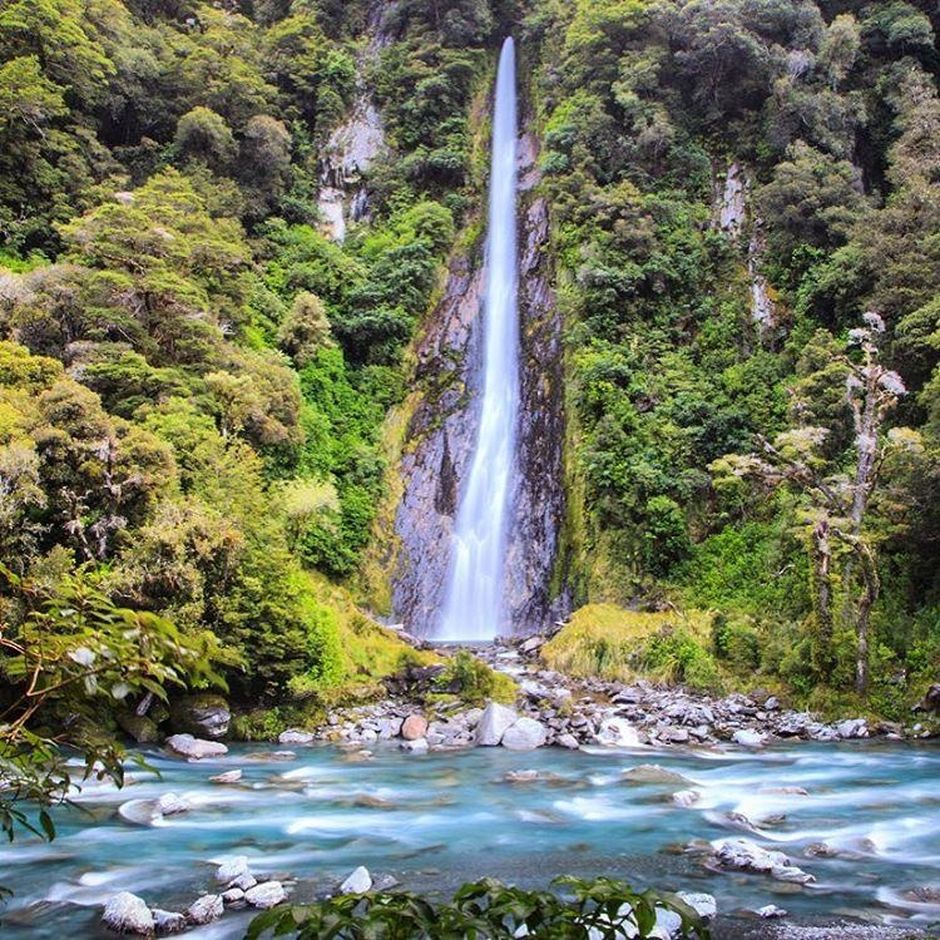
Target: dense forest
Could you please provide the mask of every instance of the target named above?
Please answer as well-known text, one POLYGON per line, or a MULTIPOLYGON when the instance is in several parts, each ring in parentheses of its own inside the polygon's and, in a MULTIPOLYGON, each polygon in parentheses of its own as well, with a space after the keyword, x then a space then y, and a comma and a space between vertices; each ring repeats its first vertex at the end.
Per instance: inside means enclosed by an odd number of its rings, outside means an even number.
MULTIPOLYGON (((478 249, 485 166, 485 106, 501 37, 514 32, 521 46, 524 89, 541 143, 539 187, 549 201, 558 298, 565 320, 567 396, 565 572, 577 604, 614 603, 635 613, 674 611, 673 626, 645 639, 632 667, 708 689, 762 682, 820 708, 865 695, 873 712, 901 719, 940 669, 940 299, 940 111, 935 2, 846 0, 405 0, 384 4, 330 0, 8 0, 0 11, 0 614, 7 707, 42 692, 16 719, 17 732, 35 725, 37 701, 52 715, 75 712, 74 677, 96 659, 111 683, 83 681, 88 726, 136 695, 174 684, 223 685, 242 707, 289 710, 396 669, 406 651, 365 615, 368 548, 395 483, 387 458, 388 411, 405 400, 414 367, 409 351, 434 308, 449 256, 478 249), (354 107, 361 86, 371 90, 387 143, 364 177, 368 211, 335 241, 317 207, 329 137, 354 107)), ((598 640, 598 670, 610 649, 598 640)))

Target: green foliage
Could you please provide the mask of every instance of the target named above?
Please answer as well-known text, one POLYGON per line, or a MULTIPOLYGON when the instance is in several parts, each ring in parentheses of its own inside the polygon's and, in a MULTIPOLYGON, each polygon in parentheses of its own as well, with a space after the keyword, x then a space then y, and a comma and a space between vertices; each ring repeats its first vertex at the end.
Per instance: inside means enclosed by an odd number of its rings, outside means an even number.
POLYGON ((5 783, 0 799, 0 825, 10 841, 21 828, 50 840, 56 832, 47 808, 68 800, 73 786, 93 776, 123 785, 123 751, 114 740, 100 737, 100 718, 114 706, 150 694, 166 702, 168 688, 223 683, 213 666, 221 654, 216 639, 208 632, 185 636, 170 622, 151 613, 116 606, 102 590, 90 569, 82 567, 49 587, 40 581, 21 578, 0 564, 4 600, 0 638, 0 673, 5 681, 0 703, 0 761, 5 783), (60 746, 77 748, 85 763, 78 781, 60 746))
POLYGON ((489 700, 511 704, 515 701, 518 691, 514 682, 505 674, 496 672, 476 656, 465 650, 458 650, 446 664, 445 669, 435 679, 435 684, 441 689, 455 693, 466 703, 477 706, 483 706, 489 700))
POLYGON ((301 940, 330 936, 353 939, 379 935, 395 940, 410 938, 460 938, 477 935, 497 938, 511 938, 523 931, 532 937, 585 938, 595 931, 607 934, 619 928, 633 930, 636 937, 649 937, 655 925, 657 909, 669 910, 680 915, 682 936, 706 939, 711 935, 699 917, 679 897, 650 889, 640 892, 612 879, 602 878, 591 881, 563 877, 555 882, 558 891, 532 891, 506 886, 491 878, 461 886, 450 903, 435 904, 409 893, 346 895, 304 906, 280 907, 254 918, 246 936, 252 940, 272 929, 275 936, 295 933, 301 940))

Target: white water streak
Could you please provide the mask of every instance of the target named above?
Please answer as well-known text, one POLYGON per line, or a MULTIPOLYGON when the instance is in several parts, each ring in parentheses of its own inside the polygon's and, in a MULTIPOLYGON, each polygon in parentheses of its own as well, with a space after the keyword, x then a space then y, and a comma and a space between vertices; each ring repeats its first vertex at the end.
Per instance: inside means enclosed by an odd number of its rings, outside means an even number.
POLYGON ((503 590, 507 527, 519 405, 519 329, 517 299, 516 178, 517 119, 514 40, 509 37, 503 45, 499 64, 494 110, 486 265, 486 287, 483 313, 484 329, 483 393, 479 431, 467 485, 458 511, 445 605, 435 638, 446 640, 490 640, 506 626, 503 590))

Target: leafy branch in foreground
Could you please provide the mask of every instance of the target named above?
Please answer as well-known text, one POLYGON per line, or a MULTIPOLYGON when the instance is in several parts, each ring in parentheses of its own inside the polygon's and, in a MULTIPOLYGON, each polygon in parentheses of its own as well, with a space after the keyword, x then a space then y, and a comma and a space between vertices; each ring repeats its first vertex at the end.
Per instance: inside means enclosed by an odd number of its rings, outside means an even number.
POLYGON ((682 936, 709 940, 710 933, 702 918, 678 896, 649 889, 639 893, 626 884, 610 878, 587 880, 565 877, 554 881, 560 891, 528 891, 487 878, 461 886, 450 903, 436 904, 409 892, 354 894, 329 898, 310 905, 277 907, 253 919, 245 938, 256 940, 270 931, 272 936, 296 936, 301 940, 372 940, 456 940, 486 938, 540 937, 555 940, 579 940, 593 935, 611 939, 626 936, 649 937, 656 924, 657 908, 680 916, 682 936))
POLYGON ((224 684, 211 666, 221 653, 212 635, 183 636, 172 623, 151 613, 119 608, 96 585, 86 569, 80 569, 50 590, 18 576, 0 564, 0 587, 4 599, 0 611, 0 672, 5 684, 0 695, 0 826, 10 841, 19 827, 51 840, 56 833, 48 808, 66 801, 76 781, 63 748, 77 750, 83 759, 82 782, 92 777, 122 785, 124 752, 119 743, 98 733, 103 706, 149 697, 166 701, 166 686, 224 684), (35 822, 30 818, 28 806, 36 810, 35 822))

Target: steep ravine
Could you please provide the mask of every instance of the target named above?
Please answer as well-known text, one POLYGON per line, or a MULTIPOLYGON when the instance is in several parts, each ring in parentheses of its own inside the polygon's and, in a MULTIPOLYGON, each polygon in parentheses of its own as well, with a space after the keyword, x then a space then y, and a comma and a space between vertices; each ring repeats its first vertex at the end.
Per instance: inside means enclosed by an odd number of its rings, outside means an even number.
MULTIPOLYGON (((480 242, 452 257, 444 293, 416 347, 415 385, 418 396, 405 436, 400 465, 402 496, 393 520, 396 550, 391 573, 392 615, 415 635, 432 634, 441 607, 461 484, 466 478, 477 428, 482 336, 482 247, 480 242)), ((562 444, 564 432, 560 324, 552 287, 553 272, 548 247, 548 208, 535 191, 537 146, 533 135, 523 133, 519 145, 520 199, 519 224, 520 266, 519 297, 522 361, 522 394, 516 477, 506 570, 506 600, 514 633, 532 632, 568 610, 565 589, 551 591, 560 530, 565 511, 562 478, 562 444)))

